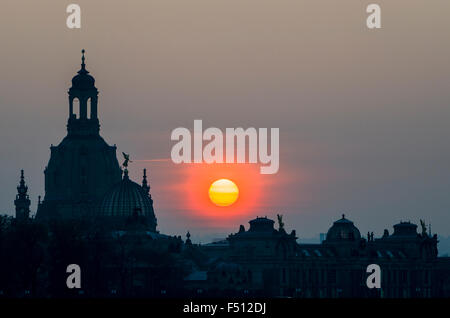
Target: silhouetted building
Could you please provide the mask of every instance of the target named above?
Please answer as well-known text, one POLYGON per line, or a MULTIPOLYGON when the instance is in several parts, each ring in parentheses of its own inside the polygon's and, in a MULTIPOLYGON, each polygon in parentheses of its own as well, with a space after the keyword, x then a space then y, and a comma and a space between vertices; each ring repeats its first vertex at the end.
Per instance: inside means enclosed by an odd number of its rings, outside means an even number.
MULTIPOLYGON (((66 136, 58 146, 52 146, 50 159, 45 171, 45 198, 39 202, 35 222, 0 222, 2 226, 10 225, 10 230, 0 232, 7 239, 0 239, 0 252, 9 257, 0 259, 0 295, 6 293, 10 296, 36 295, 45 297, 68 295, 64 276, 67 264, 78 263, 83 265, 83 289, 87 296, 226 296, 311 297, 450 297, 450 258, 437 256, 437 236, 429 233, 421 220, 422 233, 417 233, 417 225, 407 222, 396 224, 392 235, 386 229, 379 239, 370 231, 364 239, 357 227, 345 216, 334 222, 319 244, 304 244, 297 242, 295 229, 287 234, 280 214, 276 230, 274 221, 264 216, 251 220, 248 230, 240 224, 238 232, 220 241, 202 245, 193 244, 188 231, 184 245, 180 237, 164 235, 157 231, 157 222, 145 168, 141 185, 131 180, 128 174, 129 155, 124 154, 123 173, 117 160, 115 146, 109 146, 99 134, 98 105, 98 93, 94 79, 86 69, 83 49, 81 69, 72 80, 72 86, 69 90, 69 116, 66 136), (366 285, 368 264, 379 264, 382 271, 382 289, 368 289, 366 285), (24 263, 27 265, 13 277, 5 273, 24 263), (23 262, 23 250, 30 256, 30 263, 23 262), (22 250, 10 249, 20 245, 22 250)), ((29 219, 30 203, 22 169, 15 202, 17 221, 29 219)))
POLYGON ((58 218, 75 219, 92 217, 98 209, 103 196, 111 187, 120 182, 122 173, 117 160, 115 146, 109 146, 99 134, 98 103, 98 91, 95 85, 95 80, 86 69, 85 64, 84 50, 83 49, 82 63, 77 75, 72 80, 72 86, 69 90, 69 116, 67 126, 67 135, 58 146, 50 146, 51 154, 49 162, 45 170, 45 197, 37 212, 36 218, 41 220, 58 218))
POLYGON ((142 226, 151 231, 155 232, 157 223, 153 208, 153 201, 149 193, 150 188, 147 183, 146 176, 146 169, 144 172, 143 182, 142 186, 130 180, 127 169, 125 169, 123 179, 115 185, 106 193, 96 214, 98 222, 109 223, 112 228, 123 229, 127 227, 130 220, 139 221, 142 226))
MULTIPOLYGON (((372 232, 367 238, 362 238, 360 232, 353 222, 342 216, 328 231, 325 240, 320 244, 302 244, 296 242, 295 231, 288 235, 281 226, 277 231, 274 227, 274 221, 266 218, 259 218, 250 221, 250 228, 246 232, 242 225, 236 234, 231 234, 225 241, 199 246, 212 260, 207 270, 208 274, 207 281, 199 282, 204 294, 245 296, 246 295, 332 298, 343 297, 380 297, 397 298, 426 297, 450 297, 450 258, 437 258, 437 236, 428 234, 424 229, 420 235, 416 230, 417 226, 408 222, 404 222, 394 225, 394 233, 375 240, 372 232), (366 270, 369 264, 379 264, 382 271, 382 289, 369 289, 366 284, 367 275, 366 270)), ((195 291, 196 286, 191 283, 190 288, 195 291)))

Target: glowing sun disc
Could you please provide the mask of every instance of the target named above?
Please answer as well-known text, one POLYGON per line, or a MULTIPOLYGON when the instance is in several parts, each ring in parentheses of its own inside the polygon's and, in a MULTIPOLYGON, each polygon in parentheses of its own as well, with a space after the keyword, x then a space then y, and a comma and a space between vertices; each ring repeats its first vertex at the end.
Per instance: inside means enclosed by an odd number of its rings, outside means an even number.
POLYGON ((210 199, 215 205, 220 206, 229 206, 233 204, 238 198, 239 194, 239 190, 236 184, 232 181, 228 179, 221 179, 214 181, 211 185, 209 189, 209 195, 210 199))

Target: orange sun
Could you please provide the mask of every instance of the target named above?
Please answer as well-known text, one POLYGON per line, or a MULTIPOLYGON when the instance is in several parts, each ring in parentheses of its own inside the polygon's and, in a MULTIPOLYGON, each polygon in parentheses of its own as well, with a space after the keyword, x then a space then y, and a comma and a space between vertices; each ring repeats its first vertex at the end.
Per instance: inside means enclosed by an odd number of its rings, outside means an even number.
POLYGON ((228 179, 221 179, 214 181, 211 185, 209 189, 209 198, 215 205, 224 207, 229 206, 236 202, 238 198, 239 194, 239 190, 236 184, 232 181, 228 179))

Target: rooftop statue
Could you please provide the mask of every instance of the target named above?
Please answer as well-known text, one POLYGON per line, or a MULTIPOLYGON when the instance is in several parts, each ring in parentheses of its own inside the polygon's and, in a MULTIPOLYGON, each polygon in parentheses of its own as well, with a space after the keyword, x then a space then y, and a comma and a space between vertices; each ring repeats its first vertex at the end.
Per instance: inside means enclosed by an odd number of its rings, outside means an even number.
POLYGON ((427 230, 426 225, 424 220, 420 219, 420 223, 422 230, 422 236, 426 236, 427 234, 427 230))
POLYGON ((284 230, 284 224, 282 220, 283 216, 279 214, 277 214, 278 223, 279 227, 279 230, 284 230))
POLYGON ((130 155, 123 152, 122 153, 124 158, 123 167, 127 168, 128 167, 128 163, 133 161, 130 160, 130 155))

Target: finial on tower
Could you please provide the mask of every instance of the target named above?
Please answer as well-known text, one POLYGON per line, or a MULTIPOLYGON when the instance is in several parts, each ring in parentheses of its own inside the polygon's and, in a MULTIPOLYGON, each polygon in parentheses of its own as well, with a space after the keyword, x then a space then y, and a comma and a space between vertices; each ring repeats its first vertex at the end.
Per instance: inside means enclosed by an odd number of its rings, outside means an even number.
POLYGON ((342 219, 345 219, 345 214, 342 214, 342 219))
POLYGON ((82 69, 85 69, 85 49, 82 49, 81 54, 82 52, 82 65, 81 63, 82 69))
POLYGON ((21 172, 19 186, 17 188, 19 193, 23 193, 26 194, 27 192, 28 187, 26 186, 24 178, 24 171, 22 168, 21 172))
POLYGON ((150 185, 149 187, 147 180, 147 176, 146 172, 147 170, 145 167, 143 170, 143 176, 142 187, 146 193, 149 193, 150 189, 150 185))

